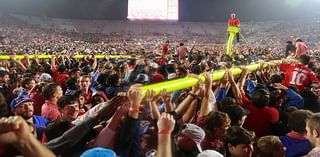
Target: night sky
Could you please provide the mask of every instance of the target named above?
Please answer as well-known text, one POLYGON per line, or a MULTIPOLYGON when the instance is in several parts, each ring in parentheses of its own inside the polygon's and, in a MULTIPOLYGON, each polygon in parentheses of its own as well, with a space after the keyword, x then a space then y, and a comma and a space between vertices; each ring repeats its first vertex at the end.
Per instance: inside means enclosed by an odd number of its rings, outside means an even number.
MULTIPOLYGON (((254 21, 277 20, 289 20, 301 19, 311 17, 320 17, 320 0, 179 0, 179 17, 181 21, 225 21, 231 12, 236 12, 238 17, 240 17, 242 21, 254 21)), ((97 19, 104 19, 125 20, 127 15, 128 0, 0 0, 0 10, 25 14, 40 15, 63 18, 97 19)))

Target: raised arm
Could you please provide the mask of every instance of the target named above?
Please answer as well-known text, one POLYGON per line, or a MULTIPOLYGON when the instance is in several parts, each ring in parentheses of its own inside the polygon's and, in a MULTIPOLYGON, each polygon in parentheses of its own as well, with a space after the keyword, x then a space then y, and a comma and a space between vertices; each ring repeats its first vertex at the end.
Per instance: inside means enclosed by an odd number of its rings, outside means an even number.
POLYGON ((35 55, 35 56, 34 60, 37 65, 40 65, 40 63, 38 55, 35 55))
POLYGON ((235 98, 237 103, 241 103, 242 101, 242 97, 241 92, 238 86, 237 87, 237 83, 236 83, 232 74, 231 71, 228 71, 228 74, 229 80, 233 94, 235 98))
POLYGON ((158 110, 157 103, 160 98, 160 95, 156 95, 155 91, 151 90, 148 90, 146 93, 145 99, 148 104, 152 114, 152 119, 159 119, 160 115, 159 108, 158 110))
POLYGON ((240 79, 239 79, 237 84, 239 89, 240 89, 241 93, 244 93, 244 88, 243 90, 245 83, 246 79, 249 73, 248 69, 243 69, 242 73, 241 74, 240 79))
POLYGON ((192 119, 196 114, 197 108, 197 104, 199 100, 195 99, 188 105, 188 108, 182 116, 182 122, 185 123, 190 123, 190 122, 192 119))
POLYGON ((175 121, 172 115, 171 115, 167 113, 163 113, 157 123, 158 129, 158 141, 157 152, 157 156, 162 157, 172 157, 172 151, 171 138, 171 134, 175 125, 175 121))
POLYGON ((181 102, 175 110, 175 112, 179 115, 183 116, 183 115, 187 110, 190 106, 191 102, 195 99, 199 97, 201 89, 203 88, 203 82, 199 77, 199 76, 193 74, 189 74, 188 76, 194 78, 198 80, 198 84, 196 86, 192 87, 192 89, 189 93, 187 97, 181 102))
POLYGON ((65 56, 63 55, 59 56, 61 57, 61 64, 66 65, 65 60, 65 56))
POLYGON ((13 56, 10 56, 10 58, 15 64, 16 62, 17 67, 21 69, 23 72, 27 70, 27 69, 23 63, 19 60, 17 60, 15 55, 11 55, 13 56))
POLYGON ((130 106, 128 116, 134 119, 138 119, 139 114, 140 110, 139 107, 141 102, 143 98, 142 92, 141 92, 139 88, 131 88, 131 90, 129 90, 128 94, 128 98, 130 102, 130 106))
POLYGON ((30 63, 29 55, 27 54, 25 54, 24 57, 23 61, 24 59, 24 62, 23 62, 26 67, 30 67, 31 64, 30 63))
POLYGON ((179 104, 175 110, 175 112, 179 115, 183 116, 186 111, 187 111, 190 106, 191 103, 199 96, 200 92, 200 91, 199 87, 195 86, 194 86, 185 99, 183 99, 183 101, 179 104))
POLYGON ((107 119, 111 117, 114 113, 115 111, 112 109, 127 100, 125 97, 115 97, 109 101, 95 106, 96 107, 101 107, 99 108, 94 108, 93 107, 94 111, 92 109, 88 111, 82 119, 81 121, 80 121, 73 127, 67 131, 61 136, 54 139, 50 141, 46 144, 48 148, 57 154, 62 154, 66 151, 70 150, 71 149, 77 145, 91 132, 97 121, 98 121, 105 118, 107 119))
POLYGON ((296 43, 296 50, 294 56, 294 58, 297 58, 299 54, 299 53, 301 50, 301 46, 300 45, 296 43))
POLYGON ((113 116, 109 121, 108 125, 104 128, 103 128, 99 134, 95 139, 94 144, 95 147, 114 148, 116 136, 117 131, 118 133, 119 125, 121 123, 123 116, 127 113, 129 108, 129 104, 125 103, 123 105, 119 107, 117 111, 115 112, 113 116))
POLYGON ((54 55, 52 55, 51 60, 51 69, 55 69, 56 67, 56 56, 54 55))
POLYGON ((121 121, 123 116, 128 113, 129 109, 129 104, 127 103, 125 103, 121 105, 114 114, 110 120, 109 125, 108 123, 107 127, 114 131, 116 131, 117 130, 119 125, 121 121))
POLYGON ((23 118, 16 116, 13 117, 3 118, 0 119, 0 143, 5 144, 10 144, 16 148, 21 152, 24 157, 55 157, 55 155, 47 148, 38 141, 35 136, 31 133, 30 128, 23 118))
POLYGON ((174 109, 172 102, 171 104, 171 94, 166 91, 168 90, 164 89, 160 92, 161 98, 162 100, 165 105, 165 112, 169 113, 175 110, 174 109))
POLYGON ((223 100, 226 96, 229 88, 229 78, 228 71, 226 71, 223 78, 220 82, 219 87, 217 88, 215 92, 216 94, 216 101, 219 102, 223 100))
POLYGON ((211 112, 213 108, 211 106, 210 108, 209 100, 211 96, 212 78, 212 77, 210 73, 206 73, 204 74, 205 76, 205 86, 204 90, 203 97, 201 104, 200 112, 199 117, 205 116, 210 112, 211 112))
POLYGON ((96 69, 98 65, 98 62, 96 57, 94 56, 96 55, 92 55, 92 57, 94 61, 92 65, 92 69, 96 69))
POLYGON ((260 66, 258 70, 257 72, 256 70, 256 75, 257 75, 260 81, 260 83, 264 84, 268 84, 268 81, 267 76, 266 78, 264 71, 265 73, 265 69, 263 68, 265 64, 263 63, 264 64, 260 64, 260 66))
POLYGON ((126 116, 124 121, 120 127, 118 134, 117 143, 116 141, 115 150, 116 150, 120 153, 119 156, 129 156, 131 150, 133 145, 134 145, 134 141, 137 135, 137 129, 136 129, 139 125, 139 114, 140 110, 139 107, 141 103, 143 97, 142 92, 139 87, 131 87, 128 92, 128 98, 130 102, 130 106, 128 115, 126 116))
POLYGON ((283 106, 280 106, 284 108, 291 106, 294 106, 300 109, 302 109, 304 106, 304 101, 300 94, 299 94, 293 90, 285 86, 280 83, 275 83, 274 86, 274 88, 278 89, 285 90, 288 97, 288 99, 287 103, 283 104, 283 106))

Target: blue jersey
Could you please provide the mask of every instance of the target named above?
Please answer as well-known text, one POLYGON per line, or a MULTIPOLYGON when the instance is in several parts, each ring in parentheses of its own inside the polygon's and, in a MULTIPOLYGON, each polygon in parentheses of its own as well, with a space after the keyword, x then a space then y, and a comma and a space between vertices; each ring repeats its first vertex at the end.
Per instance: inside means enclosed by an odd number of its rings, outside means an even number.
POLYGON ((33 124, 36 129, 37 133, 37 138, 40 139, 41 139, 42 136, 49 122, 48 119, 45 118, 41 116, 35 115, 33 115, 33 120, 34 124, 33 124))

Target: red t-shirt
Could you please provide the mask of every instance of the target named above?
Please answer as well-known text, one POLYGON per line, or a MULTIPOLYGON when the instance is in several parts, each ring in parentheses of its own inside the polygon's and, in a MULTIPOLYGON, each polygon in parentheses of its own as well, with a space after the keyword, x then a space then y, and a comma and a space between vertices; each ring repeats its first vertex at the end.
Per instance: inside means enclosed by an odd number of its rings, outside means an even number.
POLYGON ((59 85, 61 86, 64 91, 66 90, 66 86, 65 83, 69 77, 70 76, 66 73, 63 73, 59 72, 57 68, 52 68, 53 81, 59 85))
POLYGON ((177 55, 180 57, 186 57, 186 56, 188 52, 187 48, 183 46, 181 48, 180 46, 177 50, 177 55))
POLYGON ((296 45, 296 55, 295 53, 296 57, 298 57, 307 53, 308 49, 308 48, 305 43, 301 42, 297 42, 296 45))
POLYGON ((162 48, 162 53, 163 55, 167 55, 169 50, 169 45, 168 44, 164 44, 162 48))
POLYGON ((237 18, 231 19, 231 17, 228 21, 229 26, 232 26, 239 27, 240 24, 240 20, 237 18))
MULTIPOLYGON (((210 138, 210 137, 206 135, 202 142, 201 141, 201 146, 203 150, 211 149, 215 150, 220 151, 223 149, 224 143, 221 139, 216 139, 210 138)), ((197 121, 197 125, 201 127, 203 127, 203 126, 205 122, 206 116, 201 116, 203 117, 198 117, 197 121)))
POLYGON ((41 116, 45 117, 46 118, 51 122, 53 121, 61 118, 61 114, 59 110, 57 105, 52 103, 53 102, 47 101, 46 100, 45 104, 42 105, 41 110, 41 116))
POLYGON ((306 90, 307 86, 314 82, 319 83, 319 81, 315 73, 310 70, 310 69, 305 66, 307 65, 299 64, 281 64, 280 66, 280 70, 285 73, 285 77, 282 83, 286 86, 289 87, 289 86, 293 86, 297 87, 300 91, 306 90))
POLYGON ((272 124, 276 123, 279 119, 279 113, 275 108, 267 106, 263 108, 258 108, 253 105, 244 93, 242 93, 242 95, 243 107, 249 110, 250 112, 247 117, 243 126, 245 128, 250 131, 254 131, 257 137, 266 136, 264 135, 269 135, 272 127, 272 124))
POLYGON ((156 72, 152 74, 152 81, 150 82, 154 83, 161 82, 165 80, 164 76, 157 72, 156 72))
POLYGON ((42 93, 30 93, 30 97, 32 100, 34 104, 33 107, 34 105, 34 114, 37 115, 41 115, 41 110, 42 106, 45 102, 45 99, 42 93))
POLYGON ((164 58, 160 58, 158 63, 159 65, 163 65, 166 64, 166 60, 164 58))

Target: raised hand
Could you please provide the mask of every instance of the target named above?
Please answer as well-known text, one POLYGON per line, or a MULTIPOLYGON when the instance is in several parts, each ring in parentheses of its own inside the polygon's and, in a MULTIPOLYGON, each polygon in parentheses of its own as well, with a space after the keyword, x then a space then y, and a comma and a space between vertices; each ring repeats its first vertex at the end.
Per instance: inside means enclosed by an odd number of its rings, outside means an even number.
POLYGON ((138 118, 140 110, 139 107, 143 98, 143 94, 140 88, 134 87, 130 89, 129 90, 127 96, 130 102, 130 106, 128 115, 133 118, 136 119, 138 118))
POLYGON ((197 96, 201 95, 203 91, 203 89, 198 87, 199 86, 193 86, 190 94, 197 96))
POLYGON ((36 54, 34 59, 37 64, 41 64, 40 63, 38 55, 37 56, 36 54))
POLYGON ((228 78, 230 83, 235 83, 234 77, 231 71, 229 69, 228 72, 228 78))
POLYGON ((172 157, 171 138, 171 134, 175 125, 175 121, 172 115, 171 115, 167 113, 163 113, 159 119, 157 123, 158 129, 158 141, 157 152, 157 156, 164 157, 172 157))
POLYGON ((146 92, 145 101, 150 102, 157 102, 160 98, 161 97, 160 94, 156 95, 156 92, 152 90, 149 90, 146 92))
POLYGON ((173 130, 175 125, 175 121, 172 115, 171 115, 167 113, 162 113, 162 114, 157 123, 158 129, 160 133, 165 130, 166 131, 168 131, 167 134, 171 133, 173 130))
POLYGON ((167 89, 163 89, 163 91, 162 89, 160 93, 162 101, 166 103, 169 103, 171 98, 171 94, 167 92, 167 89))
POLYGON ((16 61, 16 54, 14 52, 14 54, 10 56, 10 60, 15 61, 16 61))
POLYGON ((29 59, 29 54, 25 53, 27 54, 24 54, 24 59, 29 59))
POLYGON ((5 118, 1 118, 0 121, 0 143, 7 144, 18 144, 25 139, 31 138, 29 137, 33 135, 30 128, 23 118, 22 118, 18 116, 10 116, 12 117, 5 118))
POLYGON ((30 127, 22 117, 17 116, 13 116, 11 117, 5 118, 1 118, 0 121, 0 143, 6 144, 10 144, 19 150, 24 157, 33 157, 42 156, 51 157, 55 157, 55 155, 47 148, 38 141, 35 136, 32 132, 31 129, 34 127, 30 127))
POLYGON ((240 66, 241 71, 242 69, 241 75, 243 76, 247 76, 250 72, 246 67, 242 66, 240 66))
POLYGON ((135 107, 138 108, 143 98, 143 96, 142 91, 138 88, 131 88, 128 92, 127 96, 129 100, 131 103, 131 107, 135 107))
POLYGON ((204 83, 202 79, 197 75, 193 74, 189 74, 188 77, 190 77, 194 78, 198 80, 198 85, 196 85, 200 88, 202 88, 204 83))
POLYGON ((286 59, 281 59, 282 64, 289 64, 289 61, 286 59))
POLYGON ((222 87, 226 87, 229 81, 229 75, 227 70, 224 75, 224 76, 221 81, 221 85, 222 87))
POLYGON ((212 84, 212 74, 208 72, 204 73, 205 81, 206 86, 207 85, 212 84))

